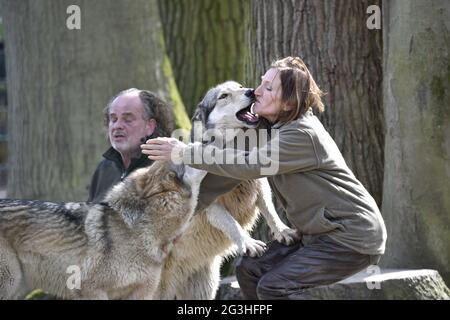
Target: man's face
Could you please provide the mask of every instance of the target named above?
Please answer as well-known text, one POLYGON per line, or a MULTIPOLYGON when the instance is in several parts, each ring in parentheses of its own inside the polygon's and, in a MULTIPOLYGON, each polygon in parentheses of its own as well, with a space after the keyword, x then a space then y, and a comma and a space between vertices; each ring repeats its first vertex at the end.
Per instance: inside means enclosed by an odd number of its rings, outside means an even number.
POLYGON ((142 103, 139 97, 139 91, 127 93, 116 98, 112 103, 109 110, 109 116, 108 133, 111 145, 116 150, 123 155, 125 154, 129 155, 131 154, 140 153, 141 138, 145 137, 152 134, 155 128, 155 124, 154 120, 144 121, 144 111, 142 103))

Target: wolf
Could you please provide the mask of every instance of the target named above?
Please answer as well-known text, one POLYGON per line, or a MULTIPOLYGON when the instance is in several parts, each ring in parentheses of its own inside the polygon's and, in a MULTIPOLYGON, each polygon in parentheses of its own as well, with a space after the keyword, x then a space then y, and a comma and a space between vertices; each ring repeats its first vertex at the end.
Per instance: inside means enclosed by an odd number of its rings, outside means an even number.
MULTIPOLYGON (((272 201, 270 188, 266 179, 241 181, 233 190, 221 196, 204 210, 198 210, 194 216, 191 223, 182 235, 165 261, 157 297, 161 299, 214 299, 220 280, 220 266, 223 259, 235 254, 248 254, 252 256, 261 255, 265 249, 265 244, 258 240, 251 238, 248 232, 253 228, 260 213, 266 220, 276 240, 288 244, 298 240, 299 236, 296 230, 290 228, 283 223, 277 214, 272 201)), ((259 125, 259 119, 250 110, 255 98, 252 90, 244 87, 235 81, 228 81, 209 90, 197 107, 193 117, 193 127, 191 136, 203 141, 209 139, 204 133, 206 128, 222 131, 229 129, 254 129, 259 125)))
POLYGON ((39 288, 53 295, 67 299, 153 299, 160 279, 162 266, 175 241, 187 227, 196 207, 200 183, 206 172, 181 165, 177 166, 167 163, 157 162, 150 166, 137 170, 111 189, 102 204, 84 203, 59 203, 40 201, 14 200, 0 200, 0 299, 18 299, 34 288, 39 288), (79 276, 79 282, 71 283, 69 277, 79 276), (78 270, 78 274, 71 273, 78 270))

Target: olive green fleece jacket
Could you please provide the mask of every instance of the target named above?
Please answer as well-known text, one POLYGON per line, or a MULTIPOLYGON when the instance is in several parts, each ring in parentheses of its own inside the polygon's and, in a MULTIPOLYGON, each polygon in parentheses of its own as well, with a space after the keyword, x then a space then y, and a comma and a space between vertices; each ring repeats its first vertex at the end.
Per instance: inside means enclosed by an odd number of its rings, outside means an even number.
MULTIPOLYGON (((376 255, 385 253, 386 231, 383 219, 375 201, 347 166, 336 144, 315 115, 310 110, 298 119, 284 124, 276 124, 271 128, 279 130, 278 148, 272 147, 276 145, 272 140, 260 148, 254 148, 250 151, 232 150, 214 147, 215 154, 219 159, 227 152, 233 151, 234 157, 245 157, 245 164, 239 164, 235 161, 224 163, 193 163, 193 159, 201 157, 205 146, 200 143, 190 144, 183 152, 184 162, 195 168, 204 170, 216 175, 242 180, 267 177, 274 193, 284 208, 291 224, 303 235, 314 236, 325 233, 337 242, 363 254, 376 255), (278 168, 277 172, 268 173, 261 170, 269 166, 260 164, 270 160, 264 159, 258 163, 252 160, 256 152, 262 159, 269 148, 278 151, 278 159, 272 156, 270 166, 278 168)), ((219 178, 211 179, 217 193, 219 178)), ((202 185, 203 192, 208 192, 208 179, 202 185)), ((203 194, 203 199, 208 198, 203 194)))

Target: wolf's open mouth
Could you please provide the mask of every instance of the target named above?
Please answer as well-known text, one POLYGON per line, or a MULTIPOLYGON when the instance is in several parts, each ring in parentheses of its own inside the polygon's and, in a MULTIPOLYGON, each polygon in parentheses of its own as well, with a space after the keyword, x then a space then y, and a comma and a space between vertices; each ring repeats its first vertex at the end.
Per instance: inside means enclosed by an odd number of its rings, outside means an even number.
POLYGON ((253 102, 252 104, 236 113, 237 120, 238 119, 250 125, 254 125, 258 124, 260 119, 258 115, 253 113, 251 109, 253 105, 253 102))

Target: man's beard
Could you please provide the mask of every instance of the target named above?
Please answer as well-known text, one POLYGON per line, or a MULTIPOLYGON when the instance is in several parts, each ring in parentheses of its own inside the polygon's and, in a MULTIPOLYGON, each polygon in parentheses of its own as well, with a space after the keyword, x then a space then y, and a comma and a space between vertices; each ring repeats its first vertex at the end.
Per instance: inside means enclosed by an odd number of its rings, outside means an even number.
POLYGON ((113 141, 112 140, 111 145, 116 151, 117 151, 123 155, 126 154, 126 155, 130 155, 133 157, 139 156, 140 154, 140 149, 139 144, 137 147, 133 147, 133 144, 128 141, 117 142, 113 141))

